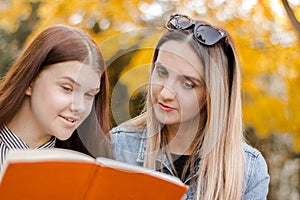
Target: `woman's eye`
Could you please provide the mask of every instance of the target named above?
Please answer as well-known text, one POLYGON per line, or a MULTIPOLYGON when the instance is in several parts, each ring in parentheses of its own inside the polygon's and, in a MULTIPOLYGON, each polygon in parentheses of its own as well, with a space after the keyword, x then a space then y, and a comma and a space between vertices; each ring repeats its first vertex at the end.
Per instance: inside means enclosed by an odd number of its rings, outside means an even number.
POLYGON ((168 73, 166 71, 159 69, 158 68, 157 72, 159 75, 159 76, 163 77, 167 77, 168 73))
POLYGON ((194 84, 192 84, 188 82, 183 82, 184 87, 188 89, 190 89, 194 88, 194 84))
POLYGON ((95 96, 95 94, 91 93, 86 93, 85 96, 89 99, 93 99, 95 96))
POLYGON ((72 92, 73 88, 72 90, 72 87, 68 86, 61 86, 63 89, 64 90, 67 92, 72 92))

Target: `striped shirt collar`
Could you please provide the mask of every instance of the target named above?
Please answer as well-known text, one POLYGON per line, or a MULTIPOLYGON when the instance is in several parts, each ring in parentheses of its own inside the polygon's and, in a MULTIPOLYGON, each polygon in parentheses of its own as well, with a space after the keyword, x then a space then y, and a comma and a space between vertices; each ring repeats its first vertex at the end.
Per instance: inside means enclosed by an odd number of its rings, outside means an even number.
MULTIPOLYGON (((11 150, 18 149, 31 149, 28 145, 17 136, 6 126, 5 126, 1 129, 0 130, 0 143, 3 143, 7 148, 11 150)), ((55 146, 56 139, 57 138, 53 137, 48 142, 44 144, 34 148, 35 149, 42 149, 51 148, 55 146)))

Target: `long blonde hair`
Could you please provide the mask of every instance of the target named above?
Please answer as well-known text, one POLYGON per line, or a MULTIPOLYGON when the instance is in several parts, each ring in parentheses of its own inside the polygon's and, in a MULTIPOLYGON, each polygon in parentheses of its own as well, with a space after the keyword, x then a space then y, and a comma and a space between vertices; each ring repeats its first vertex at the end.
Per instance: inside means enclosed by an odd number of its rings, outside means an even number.
MULTIPOLYGON (((151 75, 160 47, 166 42, 172 40, 183 42, 187 42, 195 51, 199 56, 203 64, 204 72, 204 79, 206 87, 206 103, 205 107, 206 111, 203 126, 200 125, 192 144, 192 153, 184 168, 183 174, 191 167, 191 175, 193 175, 193 170, 200 158, 200 163, 198 176, 191 181, 197 183, 197 187, 195 187, 197 199, 203 199, 207 200, 216 199, 229 200, 240 199, 242 194, 242 187, 244 171, 244 167, 243 132, 242 122, 240 69, 234 44, 229 34, 226 39, 219 42, 212 46, 206 46, 202 45, 191 36, 192 32, 189 29, 184 31, 168 31, 162 36, 157 45, 152 59, 151 75)), ((132 121, 136 125, 147 126, 147 145, 144 166, 152 169, 156 169, 156 159, 159 152, 163 150, 168 155, 170 155, 167 148, 163 148, 167 142, 164 137, 164 129, 157 120, 152 110, 150 91, 149 86, 145 109, 147 111, 132 121)))

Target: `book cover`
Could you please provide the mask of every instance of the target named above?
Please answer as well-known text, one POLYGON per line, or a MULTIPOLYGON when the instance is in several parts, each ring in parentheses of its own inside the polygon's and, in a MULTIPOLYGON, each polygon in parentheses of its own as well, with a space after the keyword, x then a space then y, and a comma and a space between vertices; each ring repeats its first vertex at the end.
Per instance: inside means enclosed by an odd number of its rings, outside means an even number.
POLYGON ((128 199, 133 200, 142 199, 147 200, 180 199, 188 189, 188 186, 184 185, 178 178, 152 170, 105 158, 100 157, 95 159, 84 154, 70 150, 57 149, 33 150, 13 151, 9 153, 0 175, 0 200, 13 199, 27 199, 33 200, 38 199, 51 200, 55 199, 70 200, 85 200, 104 199, 115 200, 120 199, 124 200, 128 199))

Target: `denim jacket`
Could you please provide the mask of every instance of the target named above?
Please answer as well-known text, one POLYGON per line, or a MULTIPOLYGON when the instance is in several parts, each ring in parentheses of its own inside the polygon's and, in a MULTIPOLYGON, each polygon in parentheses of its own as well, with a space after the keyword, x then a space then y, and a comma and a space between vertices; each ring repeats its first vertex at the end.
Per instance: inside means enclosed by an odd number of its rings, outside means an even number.
MULTIPOLYGON (((242 200, 261 200, 266 199, 270 178, 268 172, 267 165, 261 153, 256 149, 244 143, 244 147, 246 160, 245 172, 243 181, 242 196, 242 200)), ((114 159, 135 165, 139 166, 143 166, 144 159, 146 148, 146 129, 133 130, 121 125, 114 128, 110 131, 110 136, 112 141, 113 155, 114 159)), ((164 167, 168 169, 169 174, 174 176, 169 162, 165 155, 158 155, 157 161, 162 161, 164 167)), ((194 199, 194 192, 191 186, 186 193, 182 199, 189 200, 194 199)), ((191 177, 189 177, 183 182, 187 185, 190 186, 190 181, 191 177)), ((194 170, 195 170, 195 177, 200 166, 196 166, 194 170)))

